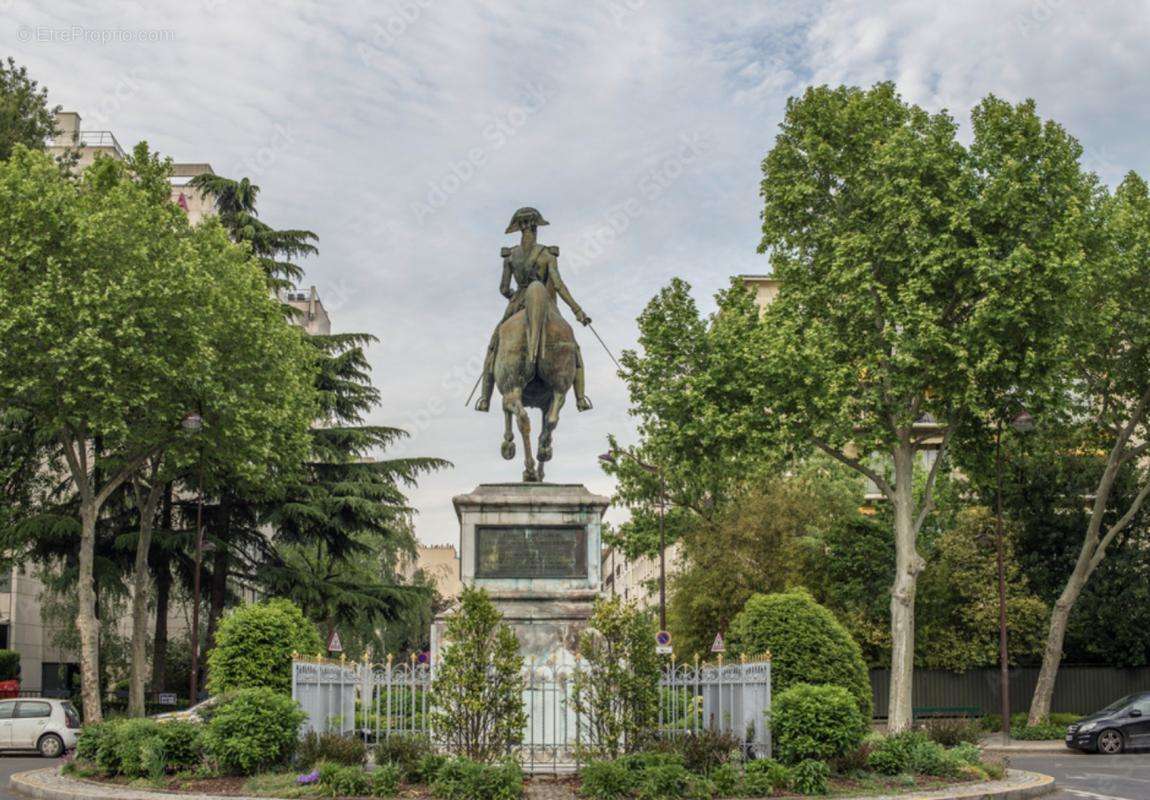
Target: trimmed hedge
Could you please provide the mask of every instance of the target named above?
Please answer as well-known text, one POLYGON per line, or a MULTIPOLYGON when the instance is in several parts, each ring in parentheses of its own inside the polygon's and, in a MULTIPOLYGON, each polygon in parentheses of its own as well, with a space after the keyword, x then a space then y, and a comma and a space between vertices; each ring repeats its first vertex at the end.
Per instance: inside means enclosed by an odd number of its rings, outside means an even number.
POLYGON ((158 778, 164 774, 194 769, 202 762, 202 727, 191 722, 177 720, 162 722, 144 718, 115 720, 83 726, 76 748, 77 757, 107 776, 151 777, 158 778))
POLYGON ((817 686, 799 683, 792 686, 778 695, 773 701, 771 711, 771 729, 779 760, 792 765, 808 759, 826 760, 842 757, 858 748, 867 733, 867 722, 861 715, 856 700, 849 691, 839 686, 821 685, 817 686))
POLYGON ((298 607, 283 598, 238 607, 223 618, 216 634, 216 645, 208 655, 208 687, 214 695, 232 690, 266 687, 285 695, 291 694, 292 652, 310 656, 320 652, 323 645, 315 626, 306 618, 298 607))
POLYGON ((208 723, 204 738, 205 751, 223 771, 250 775, 287 762, 295 752, 299 730, 305 716, 295 701, 269 688, 243 689, 220 704, 208 723))
POLYGON ((772 685, 776 696, 797 683, 836 685, 847 689, 855 699, 864 719, 870 721, 873 711, 871 689, 867 667, 859 647, 847 630, 828 609, 818 604, 805 589, 796 589, 783 593, 753 595, 730 624, 727 640, 734 655, 757 656, 769 650, 772 655, 772 685))

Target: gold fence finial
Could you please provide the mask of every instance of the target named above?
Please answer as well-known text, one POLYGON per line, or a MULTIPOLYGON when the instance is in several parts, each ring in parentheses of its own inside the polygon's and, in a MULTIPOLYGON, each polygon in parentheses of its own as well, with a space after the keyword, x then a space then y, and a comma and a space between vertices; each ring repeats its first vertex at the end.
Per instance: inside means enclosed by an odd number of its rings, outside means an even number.
POLYGON ((388 654, 386 659, 388 667, 389 666, 391 666, 393 662, 394 656, 393 654, 388 654))

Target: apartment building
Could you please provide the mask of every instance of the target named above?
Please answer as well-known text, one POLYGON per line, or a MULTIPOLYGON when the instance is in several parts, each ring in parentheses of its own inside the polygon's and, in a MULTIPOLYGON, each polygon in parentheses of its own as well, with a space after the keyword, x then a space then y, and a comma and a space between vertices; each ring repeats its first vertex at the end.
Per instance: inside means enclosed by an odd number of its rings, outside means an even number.
POLYGON ((458 598, 462 590, 460 559, 456 547, 450 544, 438 545, 427 545, 419 544, 415 558, 405 558, 400 565, 400 575, 406 580, 410 580, 418 570, 434 580, 437 591, 443 600, 450 601, 458 598))
MULTIPOLYGON (((629 559, 620 551, 613 547, 606 547, 602 554, 602 593, 608 597, 619 597, 628 602, 632 602, 642 609, 657 609, 659 600, 659 586, 660 562, 658 554, 629 559)), ((666 579, 669 586, 673 577, 681 568, 682 549, 679 541, 667 546, 665 553, 666 579)))

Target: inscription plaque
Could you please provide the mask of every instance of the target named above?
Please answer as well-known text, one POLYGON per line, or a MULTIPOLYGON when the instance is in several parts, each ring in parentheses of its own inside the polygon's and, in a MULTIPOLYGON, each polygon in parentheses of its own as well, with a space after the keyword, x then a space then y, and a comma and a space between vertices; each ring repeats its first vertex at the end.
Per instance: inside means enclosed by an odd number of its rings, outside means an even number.
POLYGON ((475 574, 477 578, 586 578, 588 574, 586 545, 587 539, 586 529, 581 526, 477 526, 476 531, 476 567, 475 574))

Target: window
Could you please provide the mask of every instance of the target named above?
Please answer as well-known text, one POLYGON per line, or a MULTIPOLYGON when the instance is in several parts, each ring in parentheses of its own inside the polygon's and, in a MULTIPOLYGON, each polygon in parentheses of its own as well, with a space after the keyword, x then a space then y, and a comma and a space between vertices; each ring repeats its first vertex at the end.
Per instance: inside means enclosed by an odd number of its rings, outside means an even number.
POLYGON ((41 702, 32 702, 22 701, 17 704, 15 718, 23 719, 30 718, 42 718, 51 716, 51 707, 49 703, 41 702))
POLYGON ((14 710, 16 703, 13 701, 9 701, 5 702, 0 702, 0 719, 11 719, 13 716, 14 710))
POLYGON ((1143 716, 1150 716, 1150 696, 1143 696, 1132 704, 1131 708, 1139 710, 1143 716))
POLYGON ((0 626, 0 649, 9 649, 9 633, 10 627, 9 623, 2 623, 0 626))

